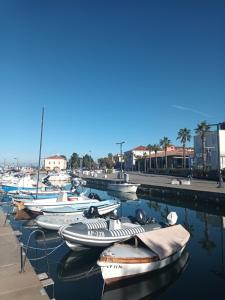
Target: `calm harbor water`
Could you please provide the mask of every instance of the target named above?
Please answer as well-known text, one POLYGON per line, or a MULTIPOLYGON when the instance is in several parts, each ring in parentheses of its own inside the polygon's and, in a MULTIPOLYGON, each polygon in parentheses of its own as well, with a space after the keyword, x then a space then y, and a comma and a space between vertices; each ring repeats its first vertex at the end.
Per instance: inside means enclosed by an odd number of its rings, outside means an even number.
POLYGON ((118 211, 119 215, 127 216, 135 214, 136 209, 141 208, 150 216, 154 217, 158 220, 163 220, 169 211, 176 211, 178 215, 178 222, 184 225, 191 232, 191 238, 183 255, 179 261, 165 269, 137 279, 128 280, 122 284, 109 288, 104 286, 100 271, 96 264, 97 259, 101 251, 97 249, 83 249, 79 251, 73 252, 65 245, 55 232, 46 232, 46 241, 44 241, 42 234, 32 227, 32 221, 16 221, 11 216, 11 222, 13 226, 23 232, 21 239, 25 245, 31 232, 34 232, 31 237, 31 246, 38 249, 28 250, 28 257, 32 259, 31 262, 37 273, 45 272, 49 272, 50 276, 55 281, 54 288, 51 286, 46 289, 51 297, 54 295, 57 300, 102 299, 160 299, 164 300, 173 299, 225 299, 225 263, 224 259, 225 251, 225 209, 220 209, 217 207, 201 206, 187 202, 164 199, 139 199, 133 196, 126 200, 126 195, 110 193, 110 192, 91 189, 92 192, 96 192, 104 199, 111 199, 116 198, 121 200, 121 206, 118 211), (45 249, 45 242, 49 253, 54 247, 60 246, 46 259, 36 259, 43 256, 45 252, 39 249, 45 249))

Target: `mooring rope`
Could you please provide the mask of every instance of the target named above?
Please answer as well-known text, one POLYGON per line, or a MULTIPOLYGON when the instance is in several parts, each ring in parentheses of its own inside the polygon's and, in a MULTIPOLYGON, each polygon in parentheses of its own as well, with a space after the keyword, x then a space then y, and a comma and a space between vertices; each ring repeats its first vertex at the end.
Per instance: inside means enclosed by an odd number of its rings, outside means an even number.
POLYGON ((65 243, 65 242, 64 240, 61 244, 55 247, 48 248, 44 248, 32 247, 27 245, 23 245, 22 248, 27 250, 28 249, 36 250, 45 251, 57 249, 57 248, 65 243))
POLYGON ((36 258, 27 258, 31 261, 35 261, 40 260, 46 258, 53 253, 65 243, 65 242, 64 240, 61 244, 53 248, 46 248, 48 249, 39 248, 24 246, 25 245, 21 246, 25 249, 27 249, 31 248, 29 249, 42 250, 47 251, 49 249, 53 249, 52 251, 48 253, 43 256, 36 258))

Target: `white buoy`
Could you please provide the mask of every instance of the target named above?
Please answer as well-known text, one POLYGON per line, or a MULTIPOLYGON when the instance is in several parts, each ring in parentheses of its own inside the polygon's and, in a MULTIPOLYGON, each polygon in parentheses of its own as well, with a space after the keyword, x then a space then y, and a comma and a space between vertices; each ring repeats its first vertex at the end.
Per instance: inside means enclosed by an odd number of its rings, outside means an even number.
POLYGON ((178 217, 176 212, 170 212, 167 217, 167 221, 170 226, 175 225, 177 221, 178 217))

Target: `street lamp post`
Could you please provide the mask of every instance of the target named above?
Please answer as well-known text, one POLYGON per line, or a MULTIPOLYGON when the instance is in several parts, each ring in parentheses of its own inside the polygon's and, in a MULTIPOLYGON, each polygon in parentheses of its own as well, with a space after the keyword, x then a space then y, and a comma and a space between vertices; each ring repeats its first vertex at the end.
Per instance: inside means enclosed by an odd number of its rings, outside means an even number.
POLYGON ((122 175, 122 170, 123 172, 122 167, 122 145, 126 142, 124 141, 122 142, 117 142, 116 144, 120 145, 120 167, 121 177, 122 175))

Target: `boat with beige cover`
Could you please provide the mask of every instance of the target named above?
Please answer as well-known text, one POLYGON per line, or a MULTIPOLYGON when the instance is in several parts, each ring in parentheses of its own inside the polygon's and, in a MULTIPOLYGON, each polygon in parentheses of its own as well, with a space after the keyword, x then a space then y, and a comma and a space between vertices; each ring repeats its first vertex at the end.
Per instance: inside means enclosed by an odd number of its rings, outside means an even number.
POLYGON ((183 251, 190 237, 189 232, 181 225, 175 225, 156 230, 140 233, 133 238, 133 243, 117 243, 103 251, 98 262, 98 264, 101 268, 102 275, 105 282, 107 284, 133 276, 137 276, 156 270, 161 269, 176 261, 177 259, 181 257, 183 251))

